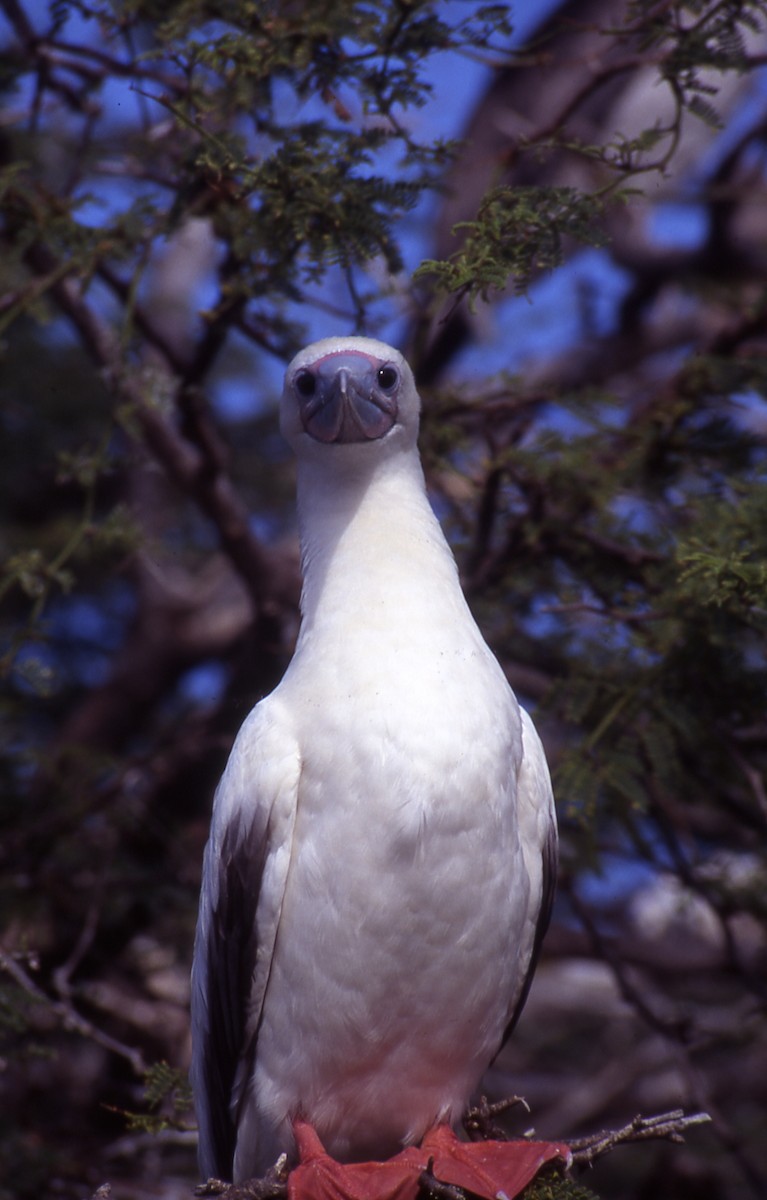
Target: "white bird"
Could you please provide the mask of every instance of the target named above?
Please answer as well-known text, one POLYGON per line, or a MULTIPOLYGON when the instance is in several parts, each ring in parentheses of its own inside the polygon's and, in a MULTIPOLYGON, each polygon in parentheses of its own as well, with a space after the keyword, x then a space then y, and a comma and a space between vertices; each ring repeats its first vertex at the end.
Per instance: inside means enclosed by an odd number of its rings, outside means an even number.
POLYGON ((193 972, 193 1082, 199 1122, 199 1160, 202 1176, 241 1180, 263 1174, 283 1151, 295 1156, 293 1121, 309 1121, 332 1156, 347 1162, 387 1156, 419 1140, 433 1126, 457 1120, 520 1013, 550 910, 556 865, 556 819, 543 746, 471 615, 460 586, 456 564, 428 501, 416 443, 420 403, 410 368, 398 351, 375 339, 338 337, 317 342, 298 354, 287 369, 280 424, 296 455, 303 579, 301 628, 294 656, 279 687, 257 704, 241 728, 217 792, 205 861, 193 972))

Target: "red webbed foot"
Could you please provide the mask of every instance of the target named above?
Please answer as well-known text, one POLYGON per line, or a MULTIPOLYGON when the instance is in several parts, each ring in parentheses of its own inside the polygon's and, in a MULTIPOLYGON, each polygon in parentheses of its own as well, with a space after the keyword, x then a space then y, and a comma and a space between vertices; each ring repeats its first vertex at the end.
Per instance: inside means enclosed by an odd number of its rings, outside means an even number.
POLYGON ((388 1161, 344 1164, 337 1162, 326 1153, 315 1130, 305 1121, 294 1120, 293 1128, 299 1155, 299 1164, 290 1174, 288 1180, 288 1200, 416 1200, 422 1174, 428 1169, 436 1180, 459 1187, 487 1200, 514 1200, 547 1162, 559 1159, 565 1166, 570 1160, 570 1150, 563 1144, 523 1140, 464 1143, 446 1126, 439 1126, 427 1133, 419 1147, 408 1147, 388 1161))
POLYGON ((423 1167, 420 1161, 409 1163, 400 1160, 411 1151, 406 1151, 385 1162, 340 1163, 327 1154, 315 1130, 305 1121, 293 1119, 293 1129, 299 1156, 299 1165, 292 1170, 288 1178, 288 1200, 415 1200, 418 1190, 418 1180, 423 1167))
POLYGON ((487 1200, 512 1200, 522 1192, 546 1163, 559 1160, 564 1167, 571 1161, 571 1152, 565 1144, 522 1139, 503 1141, 462 1142, 448 1126, 442 1124, 425 1135, 420 1148, 421 1154, 432 1160, 431 1172, 439 1181, 457 1186, 487 1200))

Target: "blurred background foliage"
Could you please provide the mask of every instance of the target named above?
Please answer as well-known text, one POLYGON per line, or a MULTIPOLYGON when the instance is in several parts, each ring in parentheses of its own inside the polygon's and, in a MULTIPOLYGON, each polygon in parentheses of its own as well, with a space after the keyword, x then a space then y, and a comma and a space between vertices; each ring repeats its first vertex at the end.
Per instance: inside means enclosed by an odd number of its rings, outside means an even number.
POLYGON ((293 514, 293 465, 277 430, 276 401, 285 360, 311 337, 361 331, 396 342, 411 358, 424 398, 422 449, 433 502, 455 548, 469 600, 522 701, 535 710, 554 771, 563 841, 559 904, 523 1022, 485 1083, 490 1095, 524 1094, 533 1111, 510 1125, 559 1139, 677 1106, 713 1115, 684 1147, 647 1143, 615 1152, 586 1179, 605 1197, 760 1197, 767 1191, 766 864, 767 404, 767 5, 757 0, 584 0, 538 5, 411 0, 344 2, 2 0, 1 224, 0 667, 4 729, 0 797, 0 1197, 82 1197, 108 1179, 119 1197, 186 1195, 195 1179, 193 1114, 185 1107, 188 977, 201 859, 213 790, 240 720, 283 672, 296 634, 299 581, 293 514))

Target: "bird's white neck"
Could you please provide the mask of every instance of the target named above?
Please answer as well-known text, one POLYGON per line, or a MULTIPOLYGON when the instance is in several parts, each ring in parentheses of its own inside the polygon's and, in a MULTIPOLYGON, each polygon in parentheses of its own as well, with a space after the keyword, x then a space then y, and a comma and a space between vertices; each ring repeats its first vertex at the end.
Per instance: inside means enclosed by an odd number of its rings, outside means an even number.
POLYGON ((427 499, 422 471, 415 448, 366 466, 365 471, 342 469, 329 476, 327 463, 299 462, 298 507, 304 577, 301 640, 325 630, 342 629, 345 622, 396 622, 400 613, 408 612, 408 619, 439 619, 434 607, 467 612, 454 560, 427 499))

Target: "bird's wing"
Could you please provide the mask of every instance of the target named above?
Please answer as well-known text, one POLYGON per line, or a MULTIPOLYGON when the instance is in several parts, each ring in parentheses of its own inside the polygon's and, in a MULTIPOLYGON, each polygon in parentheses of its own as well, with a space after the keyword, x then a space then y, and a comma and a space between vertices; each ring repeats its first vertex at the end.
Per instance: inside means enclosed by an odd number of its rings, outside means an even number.
POLYGON ((236 1137, 235 1079, 242 1056, 254 1054, 259 1022, 269 975, 290 859, 300 771, 298 747, 288 722, 280 719, 279 705, 270 698, 257 706, 240 731, 215 797, 210 836, 205 852, 200 906, 192 974, 192 1078, 199 1128, 199 1162, 202 1176, 231 1179, 236 1137))
POLYGON ((548 927, 555 896, 558 864, 558 839, 556 813, 550 777, 543 746, 531 719, 524 709, 520 709, 523 732, 523 757, 517 784, 517 795, 521 838, 525 851, 525 862, 530 882, 529 919, 532 925, 529 958, 521 990, 514 999, 502 1041, 502 1047, 511 1034, 525 1005, 540 952, 542 942, 548 927))

